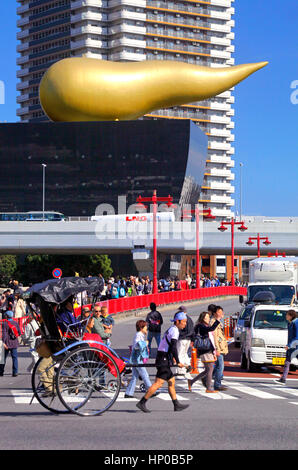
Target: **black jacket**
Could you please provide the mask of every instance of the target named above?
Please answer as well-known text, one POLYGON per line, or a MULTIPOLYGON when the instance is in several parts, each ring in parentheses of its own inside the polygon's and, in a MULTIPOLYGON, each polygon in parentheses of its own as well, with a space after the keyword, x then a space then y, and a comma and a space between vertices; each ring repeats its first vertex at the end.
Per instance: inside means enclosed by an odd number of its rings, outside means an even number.
POLYGON ((161 314, 157 311, 150 311, 146 318, 146 322, 148 323, 148 331, 160 333, 161 331, 161 326, 163 323, 163 319, 161 314))
POLYGON ((214 331, 220 323, 218 320, 215 320, 215 321, 212 326, 209 326, 202 323, 197 324, 194 329, 196 335, 198 334, 204 338, 204 337, 208 337, 208 333, 214 331))

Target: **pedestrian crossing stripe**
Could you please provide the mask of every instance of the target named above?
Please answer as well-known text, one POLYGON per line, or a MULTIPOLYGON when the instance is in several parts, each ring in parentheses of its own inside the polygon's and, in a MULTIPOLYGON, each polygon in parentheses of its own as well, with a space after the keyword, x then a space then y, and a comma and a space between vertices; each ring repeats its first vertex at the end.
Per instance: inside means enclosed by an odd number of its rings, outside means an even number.
MULTIPOLYGON (((201 399, 201 397, 213 400, 230 400, 245 399, 246 394, 247 395, 260 399, 273 400, 288 400, 291 398, 298 397, 298 389, 267 383, 258 383, 256 387, 253 387, 252 384, 247 385, 239 382, 231 381, 223 381, 223 384, 228 387, 228 392, 220 392, 212 394, 207 394, 204 386, 199 383, 195 383, 192 388, 192 392, 188 392, 188 386, 187 381, 182 380, 177 383, 176 389, 177 399, 180 401, 189 401, 201 399), (241 396, 232 394, 234 390, 241 393, 241 396), (263 388, 270 388, 270 392, 263 388)), ((10 390, 16 404, 30 404, 32 399, 33 394, 31 389, 23 389, 19 390, 10 390)), ((117 402, 138 402, 141 396, 138 392, 137 397, 128 398, 124 398, 125 392, 121 390, 117 398, 117 402)), ((155 398, 156 400, 160 399, 164 401, 170 401, 171 399, 168 393, 168 387, 161 387, 159 390, 159 395, 155 398)), ((38 404, 37 398, 33 398, 32 404, 38 404)), ((288 402, 297 406, 298 402, 288 402)))
POLYGON ((230 388, 231 388, 246 394, 256 396, 254 397, 265 399, 285 399, 285 397, 283 397, 266 392, 263 391, 255 388, 249 387, 239 383, 233 382, 228 382, 229 389, 230 388))

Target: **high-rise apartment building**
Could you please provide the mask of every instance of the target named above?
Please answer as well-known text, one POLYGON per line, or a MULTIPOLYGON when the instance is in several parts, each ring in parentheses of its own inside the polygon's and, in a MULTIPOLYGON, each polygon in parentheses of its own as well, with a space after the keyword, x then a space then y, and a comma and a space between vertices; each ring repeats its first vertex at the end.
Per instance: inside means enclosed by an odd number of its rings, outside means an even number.
MULTIPOLYGON (((39 82, 44 72, 52 63, 66 57, 83 56, 114 61, 175 60, 213 67, 222 67, 234 65, 232 42, 234 38, 232 17, 234 13, 233 0, 170 0, 18 0, 19 30, 17 36, 20 41, 18 48, 19 56, 17 60, 19 67, 17 75, 20 80, 17 87, 21 94, 17 100, 20 106, 17 112, 22 121, 39 122, 47 120, 39 104, 38 91, 39 82)), ((234 99, 230 90, 210 100, 159 110, 147 115, 142 119, 193 119, 209 137, 208 158, 203 188, 200 201, 204 207, 210 207, 217 218, 225 218, 233 216, 234 175, 230 169, 234 167, 232 143, 234 139, 232 132, 234 125, 232 118, 234 114, 232 107, 234 99)))

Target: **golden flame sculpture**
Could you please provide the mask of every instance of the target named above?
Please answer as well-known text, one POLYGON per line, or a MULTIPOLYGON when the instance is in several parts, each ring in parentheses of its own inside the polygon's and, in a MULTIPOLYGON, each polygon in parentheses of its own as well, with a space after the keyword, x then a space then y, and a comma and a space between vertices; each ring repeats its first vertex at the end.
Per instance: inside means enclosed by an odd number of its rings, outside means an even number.
POLYGON ((223 68, 214 68, 199 66, 177 61, 161 61, 157 60, 137 62, 116 62, 87 58, 67 58, 53 64, 45 73, 41 81, 39 91, 42 108, 49 118, 54 121, 91 121, 132 120, 158 109, 180 105, 208 99, 230 89, 253 73, 267 65, 268 61, 223 68))

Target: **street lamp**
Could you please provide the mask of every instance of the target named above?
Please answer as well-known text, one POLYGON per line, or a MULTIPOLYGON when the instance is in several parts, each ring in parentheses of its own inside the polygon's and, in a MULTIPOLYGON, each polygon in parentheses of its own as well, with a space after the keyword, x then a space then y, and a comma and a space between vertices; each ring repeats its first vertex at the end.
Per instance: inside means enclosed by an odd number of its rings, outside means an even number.
POLYGON ((157 216, 156 218, 157 212, 157 203, 160 202, 166 203, 168 207, 171 207, 173 199, 170 195, 166 197, 157 197, 155 189, 152 197, 144 197, 138 196, 137 201, 138 205, 144 202, 151 202, 153 205, 153 294, 158 294, 157 275, 157 216))
POLYGON ((42 205, 43 220, 44 222, 45 205, 45 170, 47 165, 43 163, 42 162, 43 172, 43 188, 42 205))
POLYGON ((257 241, 258 255, 259 258, 260 256, 260 241, 264 240, 263 241, 263 244, 267 246, 269 246, 271 243, 268 238, 269 237, 260 237, 260 235, 258 232, 257 237, 249 237, 248 243, 247 241, 246 244, 251 246, 254 245, 254 241, 253 240, 257 241))
POLYGON ((238 230, 242 231, 243 233, 248 228, 245 226, 243 221, 236 222, 234 218, 233 217, 231 221, 222 221, 220 227, 217 228, 222 232, 223 232, 227 229, 226 225, 230 225, 231 227, 231 253, 232 271, 231 275, 232 279, 232 284, 233 288, 235 286, 234 271, 234 230, 236 225, 239 225, 238 230))
POLYGON ((199 210, 199 206, 197 203, 194 210, 185 210, 183 213, 183 217, 187 216, 191 214, 195 214, 196 230, 196 288, 200 288, 200 263, 199 242, 199 219, 200 215, 202 215, 207 218, 211 219, 215 219, 215 216, 213 216, 210 208, 206 209, 204 209, 201 211, 199 210))

